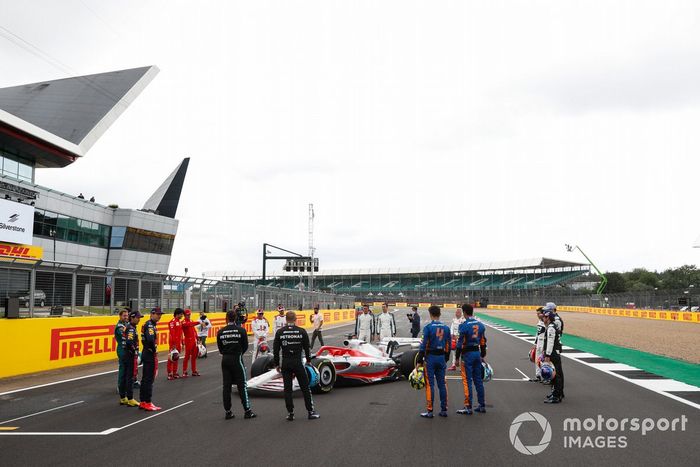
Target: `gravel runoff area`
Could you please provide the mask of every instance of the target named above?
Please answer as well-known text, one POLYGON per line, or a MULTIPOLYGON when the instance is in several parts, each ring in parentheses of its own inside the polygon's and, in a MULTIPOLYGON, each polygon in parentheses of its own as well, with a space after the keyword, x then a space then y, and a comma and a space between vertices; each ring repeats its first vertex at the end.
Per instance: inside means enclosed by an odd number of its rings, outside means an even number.
MULTIPOLYGON (((700 364, 700 325, 695 323, 689 323, 608 316, 577 312, 559 312, 565 323, 565 333, 597 341, 673 358, 693 363, 700 364)), ((534 311, 496 310, 479 310, 480 315, 497 317, 519 323, 535 326, 537 321, 534 311)))

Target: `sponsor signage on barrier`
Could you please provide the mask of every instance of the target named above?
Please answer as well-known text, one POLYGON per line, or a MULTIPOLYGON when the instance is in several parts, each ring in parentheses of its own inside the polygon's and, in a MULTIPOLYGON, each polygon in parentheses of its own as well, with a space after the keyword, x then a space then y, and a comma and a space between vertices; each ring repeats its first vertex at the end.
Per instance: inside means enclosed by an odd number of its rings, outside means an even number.
MULTIPOLYGON (((648 310, 617 308, 601 308, 570 306, 559 306, 557 311, 570 312, 577 312, 593 314, 610 316, 657 320, 674 321, 696 323, 700 323, 700 312, 688 312, 657 310, 648 310)), ((489 309, 511 310, 522 311, 533 311, 540 307, 537 306, 530 306, 524 305, 520 306, 514 305, 488 305, 489 309)))
POLYGON ((32 244, 34 215, 34 207, 29 205, 3 199, 0 199, 0 242, 7 242, 21 244, 32 244))
POLYGON ((43 248, 38 246, 26 245, 19 245, 4 243, 0 243, 0 256, 30 260, 40 260, 43 256, 43 248))
MULTIPOLYGON (((60 368, 107 361, 116 361, 117 342, 114 337, 114 332, 118 318, 114 316, 101 317, 49 318, 31 318, 12 320, 0 319, 0 355, 13 356, 5 359, 0 367, 0 378, 38 372, 60 368)), ((165 355, 168 349, 168 323, 173 315, 167 313, 157 325, 158 339, 158 350, 165 355)), ((351 321, 355 319, 353 310, 330 310, 324 312, 325 325, 351 321)), ((218 312, 207 314, 213 326, 209 331, 209 343, 214 343, 218 331, 226 325, 225 313, 218 312)), ((308 316, 314 312, 310 311, 297 312, 297 324, 306 327, 311 325, 308 316)), ((271 324, 277 312, 265 312, 265 317, 271 324)), ((139 331, 148 317, 144 317, 137 327, 139 331)), ((251 319, 244 325, 249 334, 251 319)))
POLYGON ((431 305, 432 307, 432 303, 419 303, 418 306, 420 308, 429 308, 431 305))

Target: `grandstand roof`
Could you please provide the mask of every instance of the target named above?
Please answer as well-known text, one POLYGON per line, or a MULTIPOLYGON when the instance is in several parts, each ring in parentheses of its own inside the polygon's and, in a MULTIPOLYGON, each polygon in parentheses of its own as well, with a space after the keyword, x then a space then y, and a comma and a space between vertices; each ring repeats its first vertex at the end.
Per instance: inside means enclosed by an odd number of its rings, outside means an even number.
MULTIPOLYGON (((588 267, 588 264, 541 257, 528 259, 499 262, 492 262, 472 263, 448 266, 418 267, 392 268, 344 269, 323 271, 313 274, 317 276, 387 275, 392 274, 415 274, 445 272, 472 272, 495 271, 569 268, 588 267)), ((262 274, 258 271, 211 271, 203 273, 205 277, 252 278, 259 278, 262 274)), ((299 272, 271 271, 266 274, 270 277, 291 276, 298 276, 299 272)))
POLYGON ((139 94, 159 71, 154 65, 144 67, 34 83, 0 89, 0 143, 10 144, 23 152, 23 156, 34 161, 37 167, 63 167, 84 155, 139 94))

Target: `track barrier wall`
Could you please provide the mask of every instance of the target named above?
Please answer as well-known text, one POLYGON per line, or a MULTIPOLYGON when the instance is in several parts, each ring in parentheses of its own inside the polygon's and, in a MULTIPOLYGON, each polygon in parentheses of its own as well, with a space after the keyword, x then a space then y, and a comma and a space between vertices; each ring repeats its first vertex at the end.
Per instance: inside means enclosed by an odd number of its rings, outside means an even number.
MULTIPOLYGON (((44 318, 9 319, 0 320, 0 353, 3 357, 3 364, 0 368, 0 378, 15 376, 92 363, 114 361, 116 366, 116 353, 117 343, 114 337, 114 331, 118 320, 117 316, 100 317, 44 318)), ((356 313, 353 309, 319 310, 324 316, 324 327, 335 324, 354 322, 356 313)), ((165 358, 168 350, 168 323, 172 318, 172 314, 164 314, 157 325, 160 359, 165 358)), ((226 325, 225 312, 206 313, 212 325, 207 340, 208 344, 215 344, 217 331, 226 325)), ((297 311, 297 325, 306 328, 312 328, 311 316, 312 310, 297 311)), ((270 324, 271 332, 276 312, 265 312, 265 317, 270 324)), ((250 324, 255 315, 251 313, 245 327, 250 335, 250 324)), ((138 325, 138 331, 149 317, 147 314, 138 325)), ((268 338, 271 344, 273 335, 268 338)), ((198 319, 198 315, 194 314, 194 318, 198 319)))
MULTIPOLYGON (((673 321, 696 323, 700 323, 700 312, 691 312, 660 310, 648 310, 617 308, 603 308, 589 307, 567 306, 557 306, 558 311, 586 313, 609 316, 626 317, 642 319, 673 321)), ((506 310, 529 311, 535 311, 539 306, 517 305, 490 305, 486 308, 490 310, 506 310)))

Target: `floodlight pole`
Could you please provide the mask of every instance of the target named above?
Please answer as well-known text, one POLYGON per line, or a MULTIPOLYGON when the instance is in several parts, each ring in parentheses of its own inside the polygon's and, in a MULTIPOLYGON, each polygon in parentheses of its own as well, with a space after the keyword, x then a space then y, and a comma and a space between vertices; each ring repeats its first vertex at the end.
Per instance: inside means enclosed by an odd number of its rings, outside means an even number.
POLYGON ((573 248, 567 244, 566 247, 570 253, 574 248, 578 250, 586 259, 593 268, 594 268, 601 278, 601 282, 598 287, 596 293, 597 295, 601 295, 606 286, 608 281, 606 276, 600 270, 591 260, 581 248, 577 244, 573 248))

